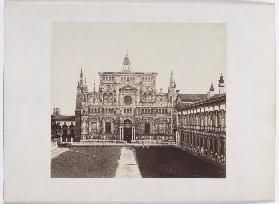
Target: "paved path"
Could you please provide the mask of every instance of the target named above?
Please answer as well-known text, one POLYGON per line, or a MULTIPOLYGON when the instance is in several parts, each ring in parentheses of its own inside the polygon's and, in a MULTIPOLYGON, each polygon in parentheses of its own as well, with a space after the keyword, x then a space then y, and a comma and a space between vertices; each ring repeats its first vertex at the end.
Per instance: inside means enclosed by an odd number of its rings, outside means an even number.
POLYGON ((58 148, 51 151, 51 159, 52 159, 67 151, 69 151, 69 149, 67 148, 58 148))
POLYGON ((121 150, 121 153, 120 158, 118 162, 118 167, 116 171, 116 177, 119 178, 140 178, 142 177, 139 170, 138 165, 134 156, 132 149, 125 147, 124 146, 121 150))

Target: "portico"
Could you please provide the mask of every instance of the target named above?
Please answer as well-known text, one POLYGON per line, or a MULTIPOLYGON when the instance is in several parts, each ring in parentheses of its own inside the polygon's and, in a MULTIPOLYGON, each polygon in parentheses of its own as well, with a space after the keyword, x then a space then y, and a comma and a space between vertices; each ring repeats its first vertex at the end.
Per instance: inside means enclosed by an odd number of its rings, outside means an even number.
POLYGON ((135 140, 135 126, 131 119, 125 119, 123 123, 121 123, 119 129, 120 127, 120 140, 123 140, 129 142, 129 143, 133 140, 135 140))

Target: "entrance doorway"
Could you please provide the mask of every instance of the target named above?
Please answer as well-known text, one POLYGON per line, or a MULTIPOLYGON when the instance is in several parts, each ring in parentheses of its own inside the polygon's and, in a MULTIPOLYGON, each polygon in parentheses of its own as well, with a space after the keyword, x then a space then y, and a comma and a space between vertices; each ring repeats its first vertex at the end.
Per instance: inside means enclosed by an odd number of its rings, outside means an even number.
POLYGON ((123 136, 124 141, 125 141, 129 143, 131 143, 132 139, 132 121, 130 119, 126 119, 125 121, 124 119, 124 130, 123 134, 124 138, 123 136))
POLYGON ((130 127, 124 127, 124 141, 128 141, 126 142, 131 143, 132 137, 132 128, 130 127))

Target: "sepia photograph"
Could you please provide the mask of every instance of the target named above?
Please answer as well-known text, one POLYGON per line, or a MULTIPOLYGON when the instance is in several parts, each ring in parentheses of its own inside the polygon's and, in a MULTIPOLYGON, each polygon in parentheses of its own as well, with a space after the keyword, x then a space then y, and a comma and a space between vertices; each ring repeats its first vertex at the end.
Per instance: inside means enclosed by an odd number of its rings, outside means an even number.
POLYGON ((53 112, 51 116, 51 178, 57 178, 172 178, 226 178, 226 172, 226 24, 173 24, 83 23, 54 23, 52 33, 52 104, 53 112))
POLYGON ((5 202, 16 203, 34 203, 169 202, 198 203, 265 202, 275 200, 277 193, 275 186, 277 145, 276 140, 276 92, 275 5, 267 3, 237 2, 147 1, 82 1, 70 0, 64 1, 40 0, 32 1, 7 0, 5 6, 4 105, 4 186, 3 191, 5 202))

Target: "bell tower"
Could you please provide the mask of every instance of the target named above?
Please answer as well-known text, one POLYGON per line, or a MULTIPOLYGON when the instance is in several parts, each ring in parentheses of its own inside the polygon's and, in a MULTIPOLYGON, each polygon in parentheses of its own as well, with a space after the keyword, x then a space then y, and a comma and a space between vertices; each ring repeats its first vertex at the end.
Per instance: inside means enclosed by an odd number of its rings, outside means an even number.
POLYGON ((223 73, 221 73, 218 83, 219 90, 219 94, 221 94, 225 93, 225 85, 224 78, 222 74, 223 73))
POLYGON ((214 89, 213 82, 211 82, 211 85, 208 92, 208 98, 215 96, 214 95, 214 89))

